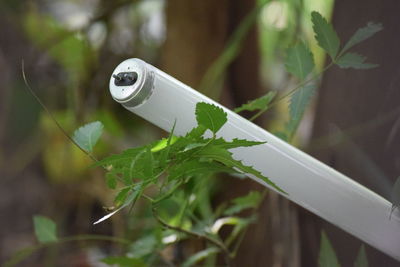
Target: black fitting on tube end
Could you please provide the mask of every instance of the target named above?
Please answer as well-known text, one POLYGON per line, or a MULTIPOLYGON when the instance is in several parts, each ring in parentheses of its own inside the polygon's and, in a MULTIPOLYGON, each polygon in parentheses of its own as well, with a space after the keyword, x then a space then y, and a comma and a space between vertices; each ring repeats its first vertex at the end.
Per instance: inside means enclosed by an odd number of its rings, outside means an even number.
POLYGON ((146 63, 139 59, 133 58, 124 61, 118 65, 111 76, 109 86, 110 92, 114 100, 126 107, 135 107, 145 102, 147 98, 149 98, 153 90, 154 82, 154 74, 152 68, 146 63))

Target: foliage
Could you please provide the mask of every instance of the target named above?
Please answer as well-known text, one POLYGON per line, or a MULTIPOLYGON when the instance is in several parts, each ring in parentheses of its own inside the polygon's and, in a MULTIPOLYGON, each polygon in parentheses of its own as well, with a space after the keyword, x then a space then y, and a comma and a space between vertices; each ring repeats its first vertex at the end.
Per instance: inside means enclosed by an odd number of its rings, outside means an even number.
POLYGON ((73 136, 73 140, 84 150, 88 152, 92 152, 93 148, 99 139, 102 133, 104 127, 102 123, 98 121, 90 123, 89 123, 81 127, 74 132, 73 136))
MULTIPOLYGON (((340 265, 337 257, 333 247, 325 232, 323 231, 322 230, 321 235, 320 247, 318 263, 320 267, 340 267, 340 265)), ((353 266, 356 267, 367 267, 369 266, 367 256, 364 245, 361 245, 353 266)))
MULTIPOLYGON (((212 177, 219 172, 234 175, 253 175, 263 180, 281 193, 286 192, 250 165, 248 166, 233 158, 229 149, 259 145, 265 142, 237 139, 229 141, 217 137, 217 133, 223 128, 228 119, 227 114, 219 107, 205 103, 197 103, 195 113, 198 126, 183 136, 174 136, 174 125, 168 137, 114 154, 97 161, 92 165, 103 167, 106 171, 105 178, 108 188, 115 191, 114 202, 109 213, 93 223, 102 223, 127 207, 133 208, 140 199, 145 200, 147 211, 153 218, 142 237, 134 241, 128 240, 129 246, 125 255, 105 257, 102 262, 109 265, 126 266, 149 266, 163 262, 162 251, 187 239, 204 240, 202 248, 183 261, 182 266, 194 266, 207 259, 215 263, 215 255, 221 253, 225 256, 227 264, 236 253, 246 229, 256 218, 254 211, 262 201, 264 194, 252 192, 224 203, 215 208, 210 205, 209 193, 204 193, 212 177), (232 226, 226 238, 222 239, 220 229, 227 225, 232 226), (241 212, 251 210, 251 215, 244 217, 241 212)), ((382 29, 380 24, 370 23, 356 32, 343 47, 339 38, 332 25, 316 11, 311 13, 315 38, 318 44, 330 57, 330 61, 324 70, 318 73, 314 60, 314 55, 306 42, 297 40, 287 48, 285 60, 286 70, 298 84, 288 93, 278 98, 276 92, 270 92, 235 109, 235 112, 249 111, 256 112, 252 120, 271 108, 279 100, 289 98, 288 113, 289 117, 280 136, 289 142, 296 132, 302 118, 317 88, 317 79, 327 69, 334 65, 341 68, 366 69, 376 67, 376 64, 366 63, 364 56, 348 51, 352 47, 369 38, 382 29)), ((47 30, 52 38, 63 37, 62 42, 52 48, 50 55, 60 62, 70 73, 75 83, 80 73, 69 60, 83 60, 80 65, 83 69, 94 53, 88 48, 85 40, 72 33, 61 28, 50 19, 36 20, 28 15, 26 26, 38 46, 43 46, 46 42, 38 32, 43 28, 47 30), (65 47, 72 44, 77 47, 74 54, 66 57, 62 55, 65 47), (87 56, 80 59, 79 55, 84 52, 87 56)), ((202 83, 202 89, 209 91, 214 87, 222 73, 238 53, 243 39, 267 1, 261 1, 259 5, 248 15, 233 36, 224 52, 209 71, 202 83)), ((73 141, 90 156, 103 131, 103 123, 96 121, 78 128, 73 135, 73 141)), ((42 246, 63 241, 57 237, 55 222, 43 216, 34 216, 35 233, 42 246)), ((320 266, 340 266, 333 249, 325 233, 321 233, 320 266)), ((361 247, 355 263, 357 267, 368 266, 364 247, 361 247)), ((21 251, 17 261, 32 254, 36 249, 21 251)), ((399 206, 397 198, 393 198, 393 208, 399 206)))
POLYGON ((329 240, 325 232, 323 230, 321 233, 321 240, 319 256, 318 262, 320 267, 339 267, 340 265, 337 258, 334 250, 333 249, 332 245, 329 240))
POLYGON ((57 241, 56 226, 56 224, 50 219, 43 216, 34 216, 33 218, 35 235, 39 242, 44 243, 57 241))

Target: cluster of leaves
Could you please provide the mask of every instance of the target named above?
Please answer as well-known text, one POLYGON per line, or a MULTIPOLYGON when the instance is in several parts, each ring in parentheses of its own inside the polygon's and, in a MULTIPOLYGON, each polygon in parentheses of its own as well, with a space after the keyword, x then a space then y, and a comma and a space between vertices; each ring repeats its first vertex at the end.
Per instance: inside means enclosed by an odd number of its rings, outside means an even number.
MULTIPOLYGON (((229 246, 240 233, 254 218, 246 219, 234 216, 245 209, 256 207, 262 198, 259 192, 251 192, 246 196, 235 199, 225 211, 215 212, 203 217, 208 221, 203 223, 202 228, 186 216, 195 213, 196 205, 191 206, 188 200, 197 190, 194 184, 198 183, 198 179, 203 179, 217 173, 242 174, 251 174, 263 180, 281 193, 286 193, 253 167, 245 165, 240 161, 233 158, 230 149, 240 147, 246 147, 263 144, 263 142, 235 139, 229 141, 217 137, 217 133, 227 121, 227 114, 220 108, 214 105, 202 102, 197 104, 195 112, 198 125, 184 136, 178 137, 174 136, 174 125, 168 138, 162 139, 140 147, 128 149, 119 154, 112 155, 96 162, 94 166, 102 166, 107 170, 106 181, 108 187, 117 191, 114 201, 115 209, 114 211, 95 222, 95 224, 102 222, 129 205, 133 206, 141 196, 150 202, 154 214, 164 227, 183 233, 185 235, 203 235, 214 245, 187 260, 194 263, 204 257, 205 252, 213 254, 221 251, 230 254, 225 246, 229 246), (172 200, 179 205, 178 212, 167 219, 157 215, 162 213, 163 202, 172 200), (232 235, 222 242, 218 235, 219 229, 225 224, 234 225, 232 235), (146 191, 158 192, 150 195, 146 191), (210 215, 216 219, 210 221, 210 215), (226 217, 219 218, 219 214, 226 217), (197 180, 193 184, 193 178, 197 180)), ((102 126, 100 122, 93 122, 82 127, 75 131, 73 139, 81 148, 90 153, 101 134, 102 126)), ((164 212, 164 217, 169 215, 164 212)))
MULTIPOLYGON (((344 69, 350 68, 357 69, 369 69, 377 67, 378 65, 365 62, 366 57, 359 54, 348 51, 356 45, 371 37, 382 29, 382 24, 369 22, 365 27, 358 29, 348 41, 343 46, 332 25, 318 12, 314 11, 311 15, 315 37, 318 44, 329 56, 331 62, 319 73, 315 73, 315 67, 314 58, 312 53, 305 43, 300 41, 287 49, 287 53, 285 65, 287 71, 295 77, 300 82, 296 87, 283 97, 290 96, 289 105, 289 119, 285 126, 285 130, 277 135, 287 141, 291 140, 312 97, 315 93, 317 87, 316 80, 321 74, 329 68, 334 65, 344 69)), ((268 109, 275 95, 271 92, 266 95, 252 101, 234 110, 238 112, 246 110, 251 111, 259 111, 252 119, 260 115, 268 109)))

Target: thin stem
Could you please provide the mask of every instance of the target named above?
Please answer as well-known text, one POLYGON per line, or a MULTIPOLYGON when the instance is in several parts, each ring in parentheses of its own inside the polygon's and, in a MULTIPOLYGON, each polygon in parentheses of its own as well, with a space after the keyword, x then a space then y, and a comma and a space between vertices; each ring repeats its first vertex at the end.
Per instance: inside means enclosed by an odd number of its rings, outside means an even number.
POLYGON ((209 236, 192 231, 188 230, 175 226, 169 224, 162 219, 157 213, 156 209, 154 205, 152 205, 151 209, 154 217, 161 225, 169 229, 177 231, 197 238, 204 239, 209 242, 216 246, 224 253, 225 259, 226 262, 228 266, 231 266, 231 256, 229 251, 224 244, 220 241, 209 236))
POLYGON ((64 129, 57 120, 54 116, 44 104, 41 100, 36 94, 31 87, 28 82, 25 74, 24 63, 23 59, 22 61, 22 66, 21 64, 22 70, 22 76, 25 84, 28 90, 40 105, 43 109, 49 116, 66 138, 70 141, 77 147, 85 154, 95 162, 99 161, 90 153, 79 146, 64 129))
POLYGON ((253 121, 261 115, 266 111, 277 104, 277 103, 286 98, 294 93, 299 89, 305 85, 316 79, 320 76, 327 70, 335 63, 335 61, 331 61, 323 70, 318 73, 314 75, 310 78, 300 83, 294 88, 285 94, 275 101, 274 101, 266 108, 259 111, 253 116, 248 120, 253 121))

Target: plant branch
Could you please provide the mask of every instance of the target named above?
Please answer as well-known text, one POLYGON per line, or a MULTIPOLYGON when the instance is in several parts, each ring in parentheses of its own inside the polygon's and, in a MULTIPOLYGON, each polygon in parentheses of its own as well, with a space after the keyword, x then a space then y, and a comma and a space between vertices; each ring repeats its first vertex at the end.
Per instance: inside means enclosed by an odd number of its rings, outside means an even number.
POLYGON ((226 262, 228 266, 231 266, 231 255, 229 251, 225 245, 220 241, 209 236, 192 231, 188 230, 175 226, 169 224, 162 219, 158 214, 154 205, 152 204, 151 210, 154 217, 161 225, 169 229, 177 231, 200 239, 204 239, 209 242, 216 246, 224 253, 225 259, 226 262))

